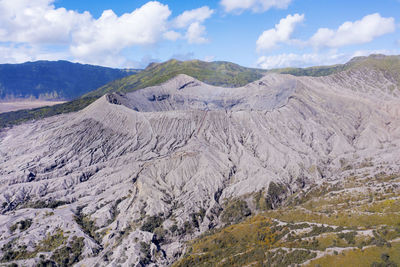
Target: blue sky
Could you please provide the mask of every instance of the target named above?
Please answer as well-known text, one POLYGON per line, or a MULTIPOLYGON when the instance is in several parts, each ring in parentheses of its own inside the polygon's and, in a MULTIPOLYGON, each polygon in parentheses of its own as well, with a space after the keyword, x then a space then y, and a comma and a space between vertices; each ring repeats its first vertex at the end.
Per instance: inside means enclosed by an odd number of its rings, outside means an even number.
POLYGON ((0 0, 0 63, 15 63, 45 59, 50 60, 62 59, 85 63, 116 67, 144 68, 151 61, 163 61, 173 58, 182 60, 195 59, 210 61, 218 60, 229 61, 251 67, 270 68, 294 66, 299 67, 343 63, 355 56, 366 55, 373 53, 400 54, 400 0, 355 0, 351 1, 305 0, 239 0, 197 1, 89 0, 0 0))

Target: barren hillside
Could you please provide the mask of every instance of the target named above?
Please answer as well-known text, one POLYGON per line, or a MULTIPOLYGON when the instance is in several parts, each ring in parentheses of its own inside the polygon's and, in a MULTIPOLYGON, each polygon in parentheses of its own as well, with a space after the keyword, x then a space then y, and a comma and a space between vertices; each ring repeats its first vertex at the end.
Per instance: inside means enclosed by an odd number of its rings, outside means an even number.
MULTIPOLYGON (((400 173, 400 92, 396 78, 378 69, 366 67, 348 70, 323 77, 296 77, 291 75, 270 73, 260 80, 238 88, 225 88, 208 85, 186 75, 180 75, 160 85, 125 94, 115 93, 106 95, 81 111, 24 124, 0 131, 0 198, 2 214, 0 218, 0 244, 3 262, 15 262, 30 266, 39 262, 67 260, 80 266, 108 266, 171 265, 183 254, 187 241, 209 230, 240 221, 246 216, 259 212, 253 200, 257 194, 262 194, 266 210, 279 208, 295 195, 325 184, 332 185, 350 176, 400 173)), ((358 189, 368 190, 367 186, 358 189)))

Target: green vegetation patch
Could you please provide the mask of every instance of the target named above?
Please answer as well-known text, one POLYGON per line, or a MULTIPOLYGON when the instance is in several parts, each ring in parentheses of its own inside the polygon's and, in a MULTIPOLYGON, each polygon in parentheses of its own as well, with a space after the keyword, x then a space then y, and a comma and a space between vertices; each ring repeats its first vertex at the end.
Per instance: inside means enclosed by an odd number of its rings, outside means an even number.
POLYGON ((266 213, 268 216, 287 222, 302 222, 306 221, 309 222, 333 225, 341 226, 345 227, 368 228, 379 225, 384 225, 397 226, 400 221, 400 213, 388 214, 379 214, 359 213, 355 213, 350 210, 344 210, 332 215, 328 214, 316 213, 312 213, 302 209, 298 208, 293 208, 291 209, 285 209, 277 211, 270 211, 266 213))
POLYGON ((24 219, 26 220, 22 220, 16 223, 10 227, 10 231, 13 232, 15 232, 18 228, 20 232, 24 231, 28 229, 29 229, 32 224, 32 219, 24 219))
POLYGON ((318 259, 313 260, 306 266, 312 267, 316 266, 327 267, 342 267, 365 266, 385 266, 392 267, 400 265, 400 243, 393 243, 391 247, 375 247, 377 246, 361 249, 350 249, 336 255, 328 255, 318 259), (386 264, 391 263, 391 266, 386 264), (378 264, 385 264, 383 265, 376 265, 378 264))
POLYGON ((32 258, 36 257, 38 253, 43 252, 50 252, 56 249, 65 243, 67 239, 64 235, 63 231, 61 229, 57 229, 57 231, 52 235, 49 234, 45 239, 41 240, 37 246, 31 251, 27 250, 27 245, 22 245, 16 246, 17 238, 4 245, 2 248, 3 255, 0 261, 3 262, 8 262, 16 260, 20 260, 32 258))
POLYGON ((141 227, 141 230, 144 231, 150 232, 154 232, 155 229, 161 226, 164 220, 161 216, 157 215, 153 216, 151 216, 147 218, 141 227))
POLYGON ((53 209, 57 208, 57 207, 69 204, 71 203, 66 201, 52 200, 36 200, 38 201, 24 203, 21 207, 22 208, 44 209, 46 208, 53 209))
POLYGON ((289 68, 275 69, 270 71, 272 72, 276 72, 282 74, 290 74, 296 76, 310 76, 315 77, 326 76, 340 72, 345 70, 349 68, 350 67, 345 64, 338 64, 340 65, 326 66, 320 66, 305 68, 289 68))
POLYGON ((102 87, 95 91, 89 93, 85 96, 94 97, 92 96, 98 97, 111 92, 131 92, 140 89, 161 84, 180 74, 185 74, 208 84, 219 86, 234 87, 239 87, 260 79, 266 72, 265 70, 248 68, 244 67, 228 62, 205 62, 197 60, 187 61, 172 60, 158 64, 152 64, 144 70, 138 73, 110 83, 102 87))
POLYGON ((76 214, 74 218, 75 222, 80 226, 84 233, 91 237, 97 244, 101 244, 103 237, 102 233, 97 232, 99 229, 96 224, 95 221, 91 220, 90 216, 82 213, 82 211, 84 207, 78 207, 77 210, 76 214))
POLYGON ((318 255, 314 252, 310 252, 309 250, 303 250, 305 249, 299 250, 299 249, 291 251, 286 251, 282 249, 278 249, 277 251, 272 252, 268 252, 266 258, 266 265, 264 266, 290 266, 293 264, 300 264, 310 259, 312 259, 316 257, 318 255))
POLYGON ((38 120, 49 117, 62 114, 79 111, 86 107, 99 98, 97 97, 84 97, 86 98, 81 98, 68 102, 52 106, 44 107, 28 110, 22 110, 4 113, 0 113, 0 128, 10 127, 14 125, 20 124, 27 121, 38 120))
POLYGON ((172 266, 243 266, 254 261, 263 261, 265 257, 264 253, 259 252, 264 251, 273 246, 276 241, 276 237, 281 233, 272 227, 277 225, 265 217, 261 216, 255 216, 243 222, 222 229, 213 231, 208 235, 206 234, 201 238, 190 243, 188 253, 179 261, 172 266))
POLYGON ((53 261, 59 266, 65 267, 70 266, 77 262, 81 259, 81 255, 85 245, 84 244, 84 238, 82 237, 77 238, 79 237, 74 236, 67 246, 64 246, 59 248, 54 251, 51 257, 52 262, 53 261))
MULTIPOLYGON (((253 195, 253 204, 260 213, 245 220, 221 229, 214 229, 187 244, 187 253, 173 266, 296 266, 307 262, 308 266, 375 266, 395 266, 400 265, 399 253, 400 223, 399 200, 400 192, 389 183, 397 174, 382 174, 375 177, 361 176, 363 177, 352 176, 339 183, 332 184, 328 183, 313 187, 307 191, 295 194, 287 199, 280 197, 284 192, 285 188, 275 184, 267 194, 261 191, 253 195), (267 205, 269 195, 282 200, 274 209, 267 205), (368 185, 367 190, 353 190, 351 189, 368 185)), ((245 206, 242 200, 232 200, 225 203, 232 205, 230 213, 239 213, 245 206)), ((236 216, 226 216, 233 221, 236 216)))
POLYGON ((251 215, 251 211, 248 206, 246 202, 246 201, 239 199, 236 199, 232 200, 226 200, 224 209, 221 215, 221 221, 226 224, 232 224, 237 223, 241 221, 247 217, 251 215))

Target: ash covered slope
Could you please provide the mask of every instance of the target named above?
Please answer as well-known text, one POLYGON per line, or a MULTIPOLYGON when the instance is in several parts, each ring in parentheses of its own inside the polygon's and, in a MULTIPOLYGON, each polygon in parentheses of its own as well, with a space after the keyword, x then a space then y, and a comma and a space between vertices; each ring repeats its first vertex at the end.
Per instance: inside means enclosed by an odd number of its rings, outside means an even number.
MULTIPOLYGON (((371 172, 398 170, 400 161, 398 150, 400 143, 400 91, 395 81, 382 72, 371 69, 358 69, 317 78, 275 74, 269 74, 260 80, 244 87, 231 89, 209 86, 183 74, 159 86, 147 88, 132 93, 106 95, 82 111, 12 128, 0 134, 0 199, 2 210, 0 230, 3 261, 17 261, 26 265, 32 265, 40 260, 39 255, 58 263, 61 254, 71 262, 93 266, 144 264, 168 265, 175 261, 182 251, 185 241, 210 228, 223 225, 221 219, 226 199, 247 198, 257 192, 268 189, 271 181, 282 189, 271 200, 271 208, 279 205, 293 192, 324 182, 333 182, 347 176, 346 164, 361 166, 366 159, 381 167, 371 172), (48 237, 62 235, 61 242, 46 247, 48 237), (67 246, 75 247, 77 257, 71 252, 66 256, 59 252, 67 246), (15 227, 15 222, 31 220, 29 227, 15 227), (26 245, 25 251, 17 248, 26 245)), ((355 172, 364 172, 362 166, 355 172)), ((252 208, 250 199, 247 204, 252 208)))

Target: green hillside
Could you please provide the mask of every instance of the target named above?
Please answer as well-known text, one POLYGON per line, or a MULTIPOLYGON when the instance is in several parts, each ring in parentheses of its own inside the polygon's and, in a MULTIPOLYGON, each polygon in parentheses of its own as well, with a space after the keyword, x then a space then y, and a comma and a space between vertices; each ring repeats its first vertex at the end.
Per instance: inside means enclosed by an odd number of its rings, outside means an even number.
POLYGON ((290 74, 296 76, 311 76, 315 77, 331 75, 342 71, 354 69, 367 68, 379 70, 390 76, 397 81, 400 82, 400 56, 388 56, 376 54, 377 55, 371 55, 367 57, 356 57, 349 61, 348 63, 329 66, 320 66, 305 68, 292 68, 274 69, 269 71, 284 74, 290 74))
MULTIPOLYGON (((364 266, 400 266, 400 191, 391 185, 400 182, 400 172, 382 173, 377 175, 351 176, 341 182, 311 186, 309 190, 297 192, 288 199, 283 206, 272 211, 267 204, 269 198, 264 198, 266 192, 260 192, 239 200, 225 200, 226 210, 231 214, 242 214, 242 222, 210 231, 199 238, 188 242, 188 248, 182 258, 173 265, 174 267, 203 266, 297 266, 322 267, 339 266, 343 267, 364 266), (229 210, 229 203, 241 201, 243 207, 247 207, 247 203, 252 203, 258 209, 252 217, 246 217, 247 213, 242 213, 236 209, 234 213, 229 210), (355 190, 361 188, 365 190, 355 190)), ((224 210, 221 216, 228 212, 224 210)))
POLYGON ((353 69, 368 68, 379 70, 383 72, 385 76, 389 77, 398 82, 400 86, 400 55, 394 56, 376 55, 372 55, 368 57, 358 57, 354 58, 347 64, 349 69, 353 69))
POLYGON ((249 68, 244 67, 228 62, 206 62, 197 60, 187 61, 170 60, 166 62, 158 64, 151 64, 146 69, 141 72, 110 83, 94 91, 87 94, 86 96, 101 96, 109 92, 130 92, 139 89, 160 84, 174 77, 179 74, 185 74, 204 82, 213 85, 229 87, 239 87, 247 84, 261 78, 266 72, 265 70, 249 68))
POLYGON ((28 121, 41 119, 61 114, 73 112, 81 110, 89 105, 98 99, 94 97, 83 97, 85 98, 80 98, 64 103, 52 106, 48 106, 29 110, 21 110, 4 113, 0 113, 0 129, 3 128, 8 127, 22 123, 28 121))
POLYGON ((296 76, 308 76, 317 77, 330 75, 347 69, 348 65, 346 64, 338 64, 340 65, 326 66, 322 66, 303 68, 290 68, 274 69, 269 71, 271 72, 275 72, 283 74, 290 74, 296 76))

